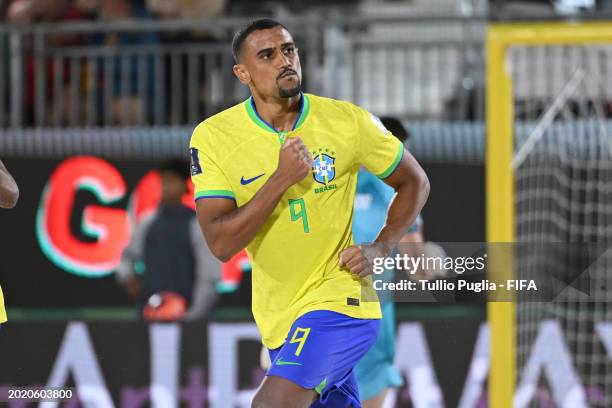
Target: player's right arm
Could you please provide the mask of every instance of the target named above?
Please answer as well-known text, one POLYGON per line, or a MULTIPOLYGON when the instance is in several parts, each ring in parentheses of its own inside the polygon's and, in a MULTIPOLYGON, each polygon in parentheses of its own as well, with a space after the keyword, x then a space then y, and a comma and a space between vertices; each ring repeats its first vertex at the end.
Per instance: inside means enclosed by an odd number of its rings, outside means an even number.
POLYGON ((14 179, 10 174, 2 162, 0 160, 0 208, 12 208, 16 205, 19 195, 19 190, 17 185, 14 179))
MULTIPOLYGON (((312 166, 312 156, 300 138, 290 138, 284 145, 280 151, 277 169, 250 201, 241 207, 237 207, 235 200, 230 197, 197 197, 198 184, 206 183, 207 173, 218 174, 218 169, 206 168, 215 164, 210 161, 204 161, 200 156, 201 175, 193 177, 196 188, 196 210, 199 223, 208 245, 213 254, 223 262, 227 262, 234 255, 247 246, 253 239, 276 207, 284 193, 289 187, 305 178, 310 173, 312 166)), ((192 150, 192 161, 194 160, 192 150)))

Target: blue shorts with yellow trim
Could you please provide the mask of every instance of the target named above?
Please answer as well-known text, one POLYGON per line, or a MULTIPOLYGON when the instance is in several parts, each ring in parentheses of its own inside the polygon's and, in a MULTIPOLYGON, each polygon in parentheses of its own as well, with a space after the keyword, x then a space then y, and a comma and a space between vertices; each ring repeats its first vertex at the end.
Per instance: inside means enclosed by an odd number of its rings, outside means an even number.
POLYGON ((336 312, 320 310, 307 313, 295 321, 283 346, 269 351, 272 364, 267 374, 287 379, 304 388, 316 390, 320 398, 310 407, 361 408, 358 386, 355 378, 354 367, 376 341, 378 335, 379 319, 357 319, 336 312))

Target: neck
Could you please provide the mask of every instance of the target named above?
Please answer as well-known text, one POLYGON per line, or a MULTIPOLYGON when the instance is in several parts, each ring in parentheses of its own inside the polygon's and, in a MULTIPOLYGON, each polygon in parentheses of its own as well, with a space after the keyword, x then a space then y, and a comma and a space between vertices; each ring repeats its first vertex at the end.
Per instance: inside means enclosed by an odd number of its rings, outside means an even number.
POLYGON ((253 91, 252 95, 256 106, 257 112, 261 118, 274 127, 278 131, 288 131, 292 130, 294 124, 299 114, 301 94, 287 98, 265 98, 253 91))

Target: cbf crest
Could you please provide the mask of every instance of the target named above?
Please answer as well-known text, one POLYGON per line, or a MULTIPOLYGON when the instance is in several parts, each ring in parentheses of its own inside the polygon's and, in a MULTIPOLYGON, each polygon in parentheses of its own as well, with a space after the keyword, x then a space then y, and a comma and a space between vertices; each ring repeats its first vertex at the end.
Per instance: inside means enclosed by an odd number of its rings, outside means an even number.
POLYGON ((336 185, 330 183, 335 179, 336 175, 335 160, 336 162, 335 152, 329 149, 322 148, 312 152, 313 156, 313 177, 316 182, 325 185, 322 187, 315 188, 315 193, 320 193, 326 191, 335 189, 336 185))

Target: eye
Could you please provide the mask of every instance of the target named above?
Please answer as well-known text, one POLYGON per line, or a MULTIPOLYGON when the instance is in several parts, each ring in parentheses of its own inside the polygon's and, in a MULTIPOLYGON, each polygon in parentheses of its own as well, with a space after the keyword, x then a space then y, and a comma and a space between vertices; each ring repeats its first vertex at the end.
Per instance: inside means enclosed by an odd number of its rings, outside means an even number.
POLYGON ((285 54, 292 55, 293 55, 295 51, 295 47, 287 47, 285 50, 285 54))

